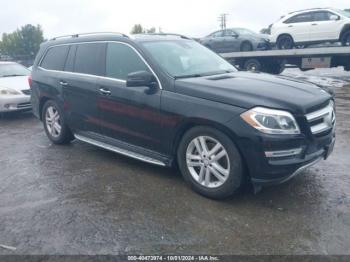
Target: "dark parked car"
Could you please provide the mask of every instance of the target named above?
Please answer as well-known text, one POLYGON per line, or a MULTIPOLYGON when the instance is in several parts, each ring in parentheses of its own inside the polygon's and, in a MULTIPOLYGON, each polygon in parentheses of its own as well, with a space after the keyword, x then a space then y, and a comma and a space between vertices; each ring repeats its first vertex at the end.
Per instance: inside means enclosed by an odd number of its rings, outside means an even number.
POLYGON ((270 49, 269 39, 267 35, 258 34, 250 30, 242 28, 233 28, 215 32, 199 40, 200 43, 218 53, 235 52, 243 51, 266 50, 270 49))
POLYGON ((47 135, 54 144, 64 144, 76 139, 147 162, 163 166, 178 165, 185 179, 198 192, 213 199, 231 196, 247 178, 257 187, 283 182, 320 160, 327 158, 332 151, 335 138, 334 131, 335 119, 333 98, 329 93, 312 84, 276 76, 255 73, 239 72, 230 64, 218 55, 196 42, 185 37, 169 35, 136 36, 132 39, 124 35, 112 34, 98 34, 51 40, 42 44, 34 64, 30 80, 32 92, 33 113, 42 120, 47 135))

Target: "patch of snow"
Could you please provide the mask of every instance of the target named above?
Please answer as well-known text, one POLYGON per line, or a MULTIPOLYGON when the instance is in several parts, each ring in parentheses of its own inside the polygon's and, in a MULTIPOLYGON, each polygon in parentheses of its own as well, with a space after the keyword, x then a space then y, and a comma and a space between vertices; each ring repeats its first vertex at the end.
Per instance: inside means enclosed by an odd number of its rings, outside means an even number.
POLYGON ((296 68, 290 69, 286 69, 282 74, 282 75, 307 81, 317 84, 329 87, 341 88, 345 85, 350 85, 350 72, 345 71, 341 66, 337 68, 329 68, 309 70, 304 72, 296 68))

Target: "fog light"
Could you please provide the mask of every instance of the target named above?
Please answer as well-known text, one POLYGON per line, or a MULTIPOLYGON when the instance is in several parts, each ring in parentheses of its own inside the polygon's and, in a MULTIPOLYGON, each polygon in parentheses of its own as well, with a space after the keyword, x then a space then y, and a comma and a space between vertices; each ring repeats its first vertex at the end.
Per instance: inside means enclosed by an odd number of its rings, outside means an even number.
POLYGON ((298 155, 302 152, 302 148, 297 148, 293 149, 277 151, 267 151, 265 152, 265 156, 269 158, 282 157, 294 156, 298 155))

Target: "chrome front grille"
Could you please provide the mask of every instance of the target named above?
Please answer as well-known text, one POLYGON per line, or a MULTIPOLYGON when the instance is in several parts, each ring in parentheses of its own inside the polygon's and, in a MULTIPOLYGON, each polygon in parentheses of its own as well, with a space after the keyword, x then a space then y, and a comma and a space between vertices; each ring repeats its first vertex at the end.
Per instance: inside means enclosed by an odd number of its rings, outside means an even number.
POLYGON ((336 121, 336 117, 334 107, 334 103, 332 100, 326 107, 310 113, 306 115, 306 118, 309 124, 312 133, 316 135, 331 130, 334 126, 336 121))

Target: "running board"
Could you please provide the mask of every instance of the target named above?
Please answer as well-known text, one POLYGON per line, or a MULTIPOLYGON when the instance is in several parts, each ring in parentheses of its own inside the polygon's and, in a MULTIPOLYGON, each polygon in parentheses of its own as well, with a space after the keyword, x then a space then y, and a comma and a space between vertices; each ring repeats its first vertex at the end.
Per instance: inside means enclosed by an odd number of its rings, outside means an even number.
POLYGON ((145 156, 141 154, 137 153, 124 149, 114 146, 95 140, 87 137, 75 134, 74 133, 75 138, 83 142, 85 142, 105 149, 123 155, 136 159, 149 163, 161 166, 166 166, 166 164, 165 163, 150 157, 145 156))

